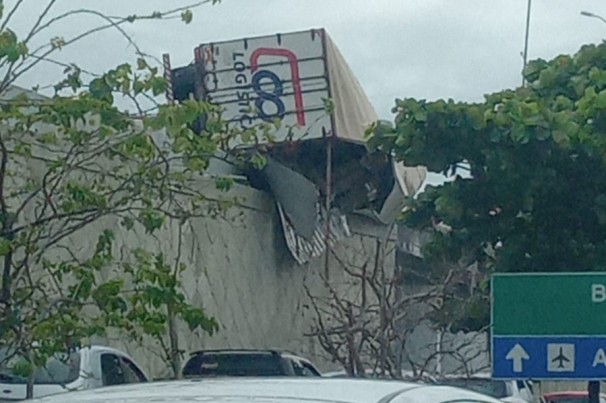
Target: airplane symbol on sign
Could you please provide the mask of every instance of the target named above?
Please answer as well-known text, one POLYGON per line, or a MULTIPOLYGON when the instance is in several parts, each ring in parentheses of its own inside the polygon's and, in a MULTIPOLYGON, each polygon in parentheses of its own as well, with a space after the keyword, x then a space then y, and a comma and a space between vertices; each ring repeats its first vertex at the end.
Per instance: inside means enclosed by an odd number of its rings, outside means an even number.
POLYGON ((575 345, 568 343, 549 343, 547 346, 547 372, 574 372, 575 368, 575 345))
POLYGON ((564 355, 563 351, 563 347, 559 347, 559 355, 552 359, 552 363, 554 363, 558 362, 558 368, 565 368, 564 363, 568 363, 571 361, 564 355))

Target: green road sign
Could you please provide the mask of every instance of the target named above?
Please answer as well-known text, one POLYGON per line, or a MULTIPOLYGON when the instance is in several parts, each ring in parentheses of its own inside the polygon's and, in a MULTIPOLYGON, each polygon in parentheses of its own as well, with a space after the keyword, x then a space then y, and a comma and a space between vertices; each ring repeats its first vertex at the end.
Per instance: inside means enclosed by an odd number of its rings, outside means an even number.
POLYGON ((492 279, 492 334, 501 336, 514 335, 538 336, 543 335, 555 336, 578 335, 606 335, 606 273, 539 273, 525 274, 495 274, 492 279))

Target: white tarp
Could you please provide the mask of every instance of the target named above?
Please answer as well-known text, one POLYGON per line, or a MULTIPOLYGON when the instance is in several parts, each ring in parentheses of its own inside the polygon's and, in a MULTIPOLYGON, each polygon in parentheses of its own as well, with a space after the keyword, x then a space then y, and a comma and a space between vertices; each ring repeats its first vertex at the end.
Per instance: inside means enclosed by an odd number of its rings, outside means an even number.
POLYGON ((325 33, 326 52, 331 93, 334 106, 335 135, 339 138, 360 143, 364 143, 364 132, 370 125, 378 120, 377 113, 364 92, 360 84, 342 55, 329 36, 325 33))
MULTIPOLYGON (((334 111, 335 133, 338 138, 349 141, 363 143, 365 130, 373 123, 379 120, 377 113, 347 63, 338 49, 327 34, 325 34, 326 48, 330 86, 335 107, 334 111)), ((393 163, 393 173, 396 180, 392 191, 385 201, 381 211, 364 211, 365 214, 372 216, 385 224, 391 223, 402 210, 402 204, 404 196, 413 196, 425 180, 427 171, 425 167, 408 167, 398 163, 393 163)))

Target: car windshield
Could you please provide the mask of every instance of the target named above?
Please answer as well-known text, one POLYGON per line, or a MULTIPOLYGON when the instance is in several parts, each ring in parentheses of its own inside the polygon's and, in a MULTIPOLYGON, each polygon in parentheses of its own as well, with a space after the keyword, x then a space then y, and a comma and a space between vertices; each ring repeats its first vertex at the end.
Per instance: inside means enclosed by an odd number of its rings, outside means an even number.
POLYGON ((490 379, 470 378, 453 378, 441 380, 440 384, 464 388, 474 391, 497 398, 503 398, 508 396, 506 383, 503 381, 499 381, 490 379))
POLYGON ((200 354, 191 358, 187 363, 184 369, 183 375, 186 376, 245 376, 269 376, 284 375, 284 371, 280 357, 269 354, 200 354))
MULTIPOLYGON (((78 378, 80 370, 80 356, 79 352, 73 352, 69 354, 58 354, 48 359, 45 366, 36 370, 34 374, 34 384, 58 384, 60 385, 72 382, 78 378)), ((6 348, 0 350, 0 381, 6 383, 19 384, 27 382, 27 379, 20 374, 20 368, 23 368, 26 361, 22 356, 10 354, 6 348)))

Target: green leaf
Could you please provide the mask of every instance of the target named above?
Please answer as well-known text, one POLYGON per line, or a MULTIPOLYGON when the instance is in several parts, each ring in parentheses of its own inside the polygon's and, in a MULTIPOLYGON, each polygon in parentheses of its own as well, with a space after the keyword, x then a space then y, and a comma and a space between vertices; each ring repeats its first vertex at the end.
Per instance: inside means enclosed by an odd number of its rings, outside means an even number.
POLYGON ((191 23, 193 18, 193 14, 191 10, 187 9, 189 10, 184 10, 181 14, 181 18, 184 23, 189 24, 191 23))
POLYGON ((164 221, 164 216, 158 211, 151 209, 146 209, 141 211, 138 218, 140 222, 144 227, 147 233, 152 233, 159 229, 163 227, 164 221))
POLYGON ((331 98, 325 97, 327 98, 322 98, 322 100, 325 112, 327 115, 331 115, 334 113, 335 107, 334 100, 331 98))
POLYGON ((593 106, 598 109, 606 109, 606 90, 601 90, 595 97, 593 101, 593 106))
POLYGON ((124 217, 121 223, 127 230, 131 230, 134 226, 134 220, 130 217, 124 217))
POLYGON ((53 37, 50 41, 51 47, 55 49, 62 49, 66 42, 64 38, 62 37, 53 37))
POLYGON ((470 121, 471 127, 475 130, 480 130, 486 128, 486 123, 483 112, 480 108, 476 107, 471 107, 468 111, 468 117, 470 121))
POLYGON ((234 184, 234 180, 232 178, 226 177, 220 177, 215 180, 215 185, 218 189, 222 191, 229 191, 234 184))
POLYGON ((11 369, 11 373, 19 377, 27 379, 32 372, 33 371, 33 367, 32 363, 29 362, 24 359, 22 359, 15 363, 14 365, 11 369))
POLYGON ((148 84, 154 96, 156 96, 165 93, 168 87, 168 84, 166 80, 162 77, 153 77, 149 80, 148 84))
POLYGON ((196 172, 200 172, 205 170, 207 166, 207 161, 201 158, 197 157, 192 157, 187 159, 186 166, 189 170, 196 172))
POLYGON ((217 321, 213 318, 208 317, 203 310, 190 306, 183 310, 181 314, 182 318, 187 324, 191 332, 197 329, 202 329, 206 331, 209 335, 213 335, 219 328, 217 321))
POLYGON ((27 157, 31 157, 32 155, 31 149, 31 145, 26 143, 16 143, 14 147, 14 153, 21 156, 27 157))
POLYGON ((6 256, 12 249, 12 243, 11 241, 4 238, 0 238, 0 256, 6 256))
POLYGON ((560 145, 564 144, 568 141, 569 137, 567 133, 563 130, 554 130, 552 133, 552 137, 555 142, 560 145))
POLYGON ((89 86, 89 90, 92 96, 97 99, 108 102, 109 103, 113 103, 113 97, 111 88, 103 78, 98 78, 91 81, 89 86))
POLYGON ((55 132, 46 132, 39 136, 38 140, 40 143, 47 144, 57 144, 58 140, 57 135, 55 132))
POLYGON ((137 69, 139 70, 143 70, 147 68, 148 66, 147 62, 144 58, 140 57, 137 60, 137 69))

